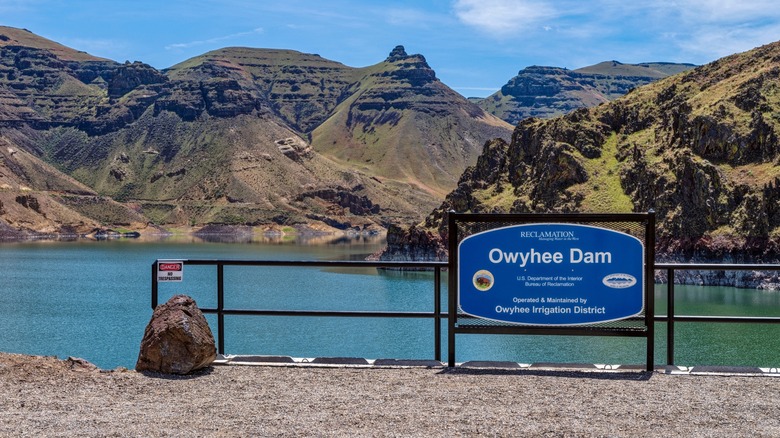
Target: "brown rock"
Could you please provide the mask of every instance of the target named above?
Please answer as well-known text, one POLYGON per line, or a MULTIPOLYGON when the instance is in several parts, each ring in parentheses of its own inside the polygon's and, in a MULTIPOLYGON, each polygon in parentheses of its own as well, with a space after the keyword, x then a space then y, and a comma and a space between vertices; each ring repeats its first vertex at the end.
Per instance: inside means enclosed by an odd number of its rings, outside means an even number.
POLYGON ((67 358, 65 362, 72 370, 77 371, 93 371, 98 370, 98 367, 90 362, 82 358, 77 358, 72 356, 67 358))
POLYGON ((154 312, 144 334, 136 367, 136 371, 149 371, 170 374, 186 374, 209 366, 216 358, 216 351, 214 338, 205 318, 193 299, 185 295, 176 295, 166 303, 157 307, 154 312))

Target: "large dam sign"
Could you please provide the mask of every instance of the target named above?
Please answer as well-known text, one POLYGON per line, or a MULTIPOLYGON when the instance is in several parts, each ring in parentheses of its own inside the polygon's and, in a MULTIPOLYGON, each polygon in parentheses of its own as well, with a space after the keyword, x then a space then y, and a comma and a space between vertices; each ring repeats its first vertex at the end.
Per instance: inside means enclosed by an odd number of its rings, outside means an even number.
POLYGON ((450 212, 448 216, 448 366, 456 365, 456 335, 529 334, 533 335, 620 336, 646 338, 646 368, 652 371, 654 360, 654 310, 653 291, 655 232, 655 213, 593 214, 474 214, 450 212))
POLYGON ((644 303, 644 245, 638 238, 619 231, 579 224, 543 223, 518 225, 494 229, 471 235, 461 241, 458 246, 458 278, 459 304, 462 312, 472 316, 514 324, 544 325, 577 325, 608 322, 641 315, 644 303))

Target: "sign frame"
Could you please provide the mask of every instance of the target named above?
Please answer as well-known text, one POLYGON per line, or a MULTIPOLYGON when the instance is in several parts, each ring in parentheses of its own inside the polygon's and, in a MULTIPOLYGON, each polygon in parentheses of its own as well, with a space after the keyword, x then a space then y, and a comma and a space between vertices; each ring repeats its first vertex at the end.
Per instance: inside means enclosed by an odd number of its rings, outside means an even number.
MULTIPOLYGON (((473 214, 449 212, 448 217, 449 270, 448 321, 448 366, 455 366, 455 340, 457 334, 523 334, 642 337, 646 339, 647 347, 646 367, 649 372, 654 368, 654 304, 655 212, 644 213, 604 214, 577 213, 573 214, 473 214), (475 235, 494 233, 501 238, 502 230, 520 230, 522 226, 535 231, 548 228, 586 227, 601 230, 596 232, 621 234, 638 239, 642 247, 640 266, 631 265, 641 272, 633 290, 638 286, 641 294, 641 310, 635 313, 637 304, 635 296, 631 296, 631 310, 617 318, 594 321, 557 322, 552 324, 542 323, 538 320, 528 321, 508 320, 465 311, 461 306, 461 281, 465 282, 474 276, 473 287, 469 280, 470 293, 474 294, 475 288, 494 287, 499 288, 497 297, 506 292, 493 284, 493 274, 489 266, 477 285, 479 271, 474 263, 466 265, 469 272, 461 272, 460 253, 461 243, 475 235), (623 228, 629 228, 631 233, 623 232, 623 228)), ((575 281, 573 285, 567 283, 566 289, 545 288, 544 293, 550 292, 555 296, 581 296, 594 286, 585 282, 581 284, 575 281)), ((553 265, 564 266, 565 256, 549 250, 546 255, 535 254, 538 263, 546 261, 553 265)), ((541 246, 548 248, 556 247, 540 242, 541 246)), ((498 253, 494 253, 493 261, 501 258, 498 253)), ((480 298, 471 298, 470 305, 480 298)), ((568 248, 565 242, 561 242, 561 247, 568 248)), ((608 274, 602 280, 607 281, 608 274)), ((513 319, 522 317, 513 315, 513 319)))

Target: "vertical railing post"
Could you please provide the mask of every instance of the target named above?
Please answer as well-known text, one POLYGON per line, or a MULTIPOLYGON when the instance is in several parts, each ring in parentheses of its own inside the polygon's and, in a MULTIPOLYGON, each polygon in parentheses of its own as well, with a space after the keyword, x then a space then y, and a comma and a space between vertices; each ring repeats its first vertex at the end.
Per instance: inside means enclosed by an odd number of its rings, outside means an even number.
POLYGON ((448 213, 448 280, 448 367, 455 367, 455 326, 457 318, 457 278, 456 274, 457 258, 458 228, 454 216, 456 212, 452 211, 448 213))
POLYGON ((672 268, 668 268, 667 271, 667 365, 674 365, 674 330, 675 300, 675 270, 672 268))
POLYGON ((152 310, 156 309, 158 302, 158 285, 156 273, 157 265, 156 259, 151 266, 151 304, 152 310))
POLYGON ((648 218, 646 224, 646 233, 645 288, 646 309, 645 320, 647 328, 647 347, 646 370, 649 372, 654 371, 655 365, 654 361, 655 339, 655 308, 654 279, 655 271, 654 267, 655 259, 655 246, 656 216, 654 210, 648 210, 648 218))
POLYGON ((224 313, 224 265, 221 263, 217 263, 217 310, 218 342, 218 353, 224 355, 225 353, 225 346, 224 313))
POLYGON ((441 267, 436 265, 434 272, 434 342, 435 344, 434 353, 436 361, 441 361, 441 284, 441 267))

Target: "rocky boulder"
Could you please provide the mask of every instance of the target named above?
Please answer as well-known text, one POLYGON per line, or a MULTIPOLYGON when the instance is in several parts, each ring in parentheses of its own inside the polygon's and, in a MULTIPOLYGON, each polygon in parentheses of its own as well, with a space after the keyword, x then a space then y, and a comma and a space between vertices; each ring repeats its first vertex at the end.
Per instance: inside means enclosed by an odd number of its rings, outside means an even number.
POLYGON ((205 318, 193 299, 185 295, 176 295, 166 303, 156 308, 149 323, 146 328, 142 341, 139 355, 135 369, 139 371, 148 371, 169 374, 186 374, 209 366, 216 358, 216 351, 214 338, 205 318))

